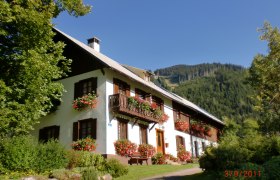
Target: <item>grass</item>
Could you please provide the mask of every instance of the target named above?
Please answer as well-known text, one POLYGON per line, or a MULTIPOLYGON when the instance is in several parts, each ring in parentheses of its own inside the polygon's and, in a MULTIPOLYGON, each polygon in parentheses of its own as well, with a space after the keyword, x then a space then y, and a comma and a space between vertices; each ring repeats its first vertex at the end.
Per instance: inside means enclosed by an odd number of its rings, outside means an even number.
POLYGON ((214 180, 218 178, 212 174, 208 174, 203 172, 204 173, 201 173, 190 175, 185 176, 180 178, 180 179, 185 180, 214 180))
POLYGON ((198 167, 198 164, 188 164, 186 165, 178 165, 180 166, 172 165, 148 165, 150 166, 144 165, 136 165, 128 166, 129 168, 129 173, 126 175, 115 179, 119 180, 138 180, 144 178, 167 173, 179 171, 185 169, 193 168, 194 167, 198 167))

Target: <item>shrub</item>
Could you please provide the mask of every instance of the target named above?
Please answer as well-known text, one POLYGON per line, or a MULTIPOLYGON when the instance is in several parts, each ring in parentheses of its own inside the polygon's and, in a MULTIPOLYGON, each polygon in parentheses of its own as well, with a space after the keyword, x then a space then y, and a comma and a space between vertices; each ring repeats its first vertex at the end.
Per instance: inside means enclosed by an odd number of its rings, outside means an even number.
POLYGON ((168 159, 174 162, 178 162, 179 159, 174 156, 171 154, 165 154, 165 159, 168 159))
POLYGON ((71 150, 67 152, 68 165, 67 166, 68 169, 72 169, 79 166, 81 153, 80 152, 82 151, 77 151, 71 150))
POLYGON ((42 143, 38 144, 37 149, 38 157, 37 155, 36 164, 36 171, 40 173, 43 172, 49 171, 53 169, 55 169, 64 168, 67 164, 67 156, 65 148, 56 140, 51 140, 46 143, 42 143))
POLYGON ((112 159, 114 158, 107 160, 107 161, 105 165, 105 171, 109 173, 113 178, 116 178, 127 174, 128 173, 128 169, 127 166, 126 166, 122 164, 116 159, 112 159))
POLYGON ((177 156, 180 161, 184 161, 191 160, 191 153, 185 150, 185 147, 182 145, 180 145, 177 153, 177 156))
POLYGON ((152 160, 152 164, 165 164, 165 156, 161 153, 157 153, 150 159, 152 160))
POLYGON ((93 151, 95 150, 97 145, 96 146, 96 141, 93 139, 89 137, 73 142, 72 144, 72 148, 75 150, 80 151, 93 151))
POLYGON ((129 156, 133 154, 135 152, 136 152, 137 145, 126 139, 120 139, 122 140, 118 140, 114 143, 115 149, 117 154, 121 156, 129 156))
POLYGON ((81 174, 80 176, 79 171, 76 170, 76 171, 64 169, 55 169, 57 170, 53 170, 49 175, 49 178, 53 179, 64 180, 80 180, 81 178, 81 174))
POLYGON ((96 180, 100 179, 98 177, 98 173, 95 169, 91 167, 92 168, 86 168, 86 169, 82 171, 82 180, 96 180))
POLYGON ((6 169, 12 171, 18 171, 23 172, 28 171, 34 169, 34 165, 37 160, 37 150, 36 148, 37 144, 35 140, 30 136, 15 136, 17 137, 9 138, 4 138, 0 143, 0 164, 2 164, 2 169, 6 169))
POLYGON ((260 165, 252 163, 248 162, 250 163, 247 163, 241 164, 239 168, 238 167, 239 172, 247 172, 247 177, 257 179, 266 179, 266 176, 264 172, 265 172, 264 168, 260 165))
POLYGON ((263 166, 265 169, 265 174, 268 178, 269 179, 279 179, 280 175, 280 170, 279 172, 280 166, 280 156, 277 156, 273 157, 268 161, 266 163, 265 162, 263 166))
POLYGON ((141 155, 141 156, 152 157, 155 153, 155 147, 151 146, 153 145, 147 144, 141 144, 140 146, 139 144, 138 151, 141 155))
POLYGON ((81 167, 88 167, 92 166, 96 168, 97 170, 102 171, 104 170, 104 166, 106 162, 103 156, 99 154, 95 154, 91 152, 84 151, 82 152, 78 152, 80 153, 78 166, 81 167))

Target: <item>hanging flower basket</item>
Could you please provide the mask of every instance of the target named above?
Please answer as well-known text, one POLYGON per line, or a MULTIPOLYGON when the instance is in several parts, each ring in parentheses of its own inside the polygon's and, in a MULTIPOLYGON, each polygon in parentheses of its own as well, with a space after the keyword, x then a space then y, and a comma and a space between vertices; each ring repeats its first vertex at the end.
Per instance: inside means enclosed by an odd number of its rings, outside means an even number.
POLYGON ((86 109, 91 108, 91 109, 96 108, 97 101, 97 97, 96 94, 92 93, 90 93, 81 97, 79 97, 73 101, 73 108, 78 111, 81 111, 86 109))
POLYGON ((178 120, 175 121, 175 128, 180 131, 184 131, 188 130, 189 126, 189 125, 188 121, 178 119, 178 120))

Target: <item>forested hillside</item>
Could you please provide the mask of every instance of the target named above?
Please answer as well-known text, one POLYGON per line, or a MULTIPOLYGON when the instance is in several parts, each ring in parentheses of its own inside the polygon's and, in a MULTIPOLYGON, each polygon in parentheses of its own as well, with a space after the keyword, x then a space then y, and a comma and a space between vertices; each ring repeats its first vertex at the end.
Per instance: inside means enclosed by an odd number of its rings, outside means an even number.
POLYGON ((199 64, 201 65, 193 66, 179 65, 154 71, 157 76, 158 74, 158 83, 164 87, 189 100, 195 103, 219 118, 226 116, 231 118, 241 123, 243 118, 258 116, 253 111, 253 100, 249 97, 253 96, 253 91, 249 84, 245 82, 248 70, 240 66, 233 65, 213 64, 199 64), (176 76, 178 81, 176 83, 176 76))

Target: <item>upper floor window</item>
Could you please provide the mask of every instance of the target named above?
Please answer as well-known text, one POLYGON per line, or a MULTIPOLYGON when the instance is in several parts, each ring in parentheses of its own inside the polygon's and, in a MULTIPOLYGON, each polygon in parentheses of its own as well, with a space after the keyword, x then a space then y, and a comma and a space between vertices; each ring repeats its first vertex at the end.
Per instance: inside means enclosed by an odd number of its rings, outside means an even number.
POLYGON ((164 109, 164 101, 160 98, 156 96, 152 96, 152 102, 156 103, 157 105, 160 109, 161 110, 163 111, 164 109))
POLYGON ((74 99, 79 98, 77 97, 82 97, 82 96, 92 92, 96 93, 97 87, 97 79, 96 77, 94 78, 90 78, 80 81, 76 83, 75 84, 74 95, 74 99))
POLYGON ((135 96, 140 98, 144 100, 148 100, 149 102, 151 95, 150 94, 140 89, 136 88, 135 89, 135 96))
POLYGON ((97 120, 95 119, 91 119, 91 118, 89 119, 82 120, 73 123, 73 141, 75 141, 79 139, 84 139, 82 138, 90 137, 94 139, 96 139, 96 130, 97 132, 96 124, 97 120))
POLYGON ((39 141, 46 142, 51 139, 58 139, 59 137, 59 131, 60 127, 58 126, 47 126, 49 127, 45 127, 39 130, 39 141))
POLYGON ((114 89, 114 94, 121 94, 123 95, 130 96, 130 86, 125 82, 116 78, 113 79, 114 89))

